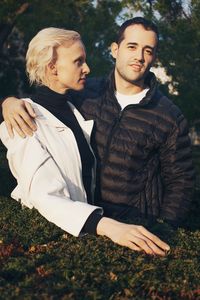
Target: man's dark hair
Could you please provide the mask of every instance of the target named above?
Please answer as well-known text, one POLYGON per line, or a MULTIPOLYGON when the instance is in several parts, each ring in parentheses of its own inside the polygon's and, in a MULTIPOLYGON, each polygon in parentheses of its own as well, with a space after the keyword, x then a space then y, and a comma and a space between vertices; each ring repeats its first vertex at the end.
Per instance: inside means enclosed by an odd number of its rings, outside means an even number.
POLYGON ((157 26, 152 22, 142 17, 137 17, 130 19, 126 21, 120 26, 118 34, 117 43, 120 44, 124 38, 124 33, 127 27, 134 25, 142 25, 146 30, 150 30, 155 32, 157 36, 158 41, 159 39, 159 34, 157 26))

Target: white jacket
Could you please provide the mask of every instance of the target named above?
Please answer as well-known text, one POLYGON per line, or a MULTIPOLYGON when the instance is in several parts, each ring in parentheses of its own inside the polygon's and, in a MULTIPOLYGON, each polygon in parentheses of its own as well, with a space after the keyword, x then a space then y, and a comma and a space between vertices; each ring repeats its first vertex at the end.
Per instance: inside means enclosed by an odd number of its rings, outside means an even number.
MULTIPOLYGON (((88 204, 82 180, 82 169, 80 156, 76 140, 72 131, 64 124, 43 107, 35 103, 29 99, 23 99, 31 103, 37 115, 36 120, 37 130, 32 137, 21 138, 16 133, 13 139, 9 137, 4 121, 0 126, 0 136, 2 141, 7 148, 7 157, 11 171, 16 179, 18 184, 11 194, 13 198, 30 208, 34 207, 48 220, 52 222, 74 236, 79 236, 82 228, 91 213, 96 209, 101 214, 103 213, 102 208, 88 204)), ((71 108, 77 119, 89 144, 90 136, 93 125, 93 120, 86 121, 73 105, 69 103, 71 108)), ((92 187, 94 190, 94 183, 92 187)))

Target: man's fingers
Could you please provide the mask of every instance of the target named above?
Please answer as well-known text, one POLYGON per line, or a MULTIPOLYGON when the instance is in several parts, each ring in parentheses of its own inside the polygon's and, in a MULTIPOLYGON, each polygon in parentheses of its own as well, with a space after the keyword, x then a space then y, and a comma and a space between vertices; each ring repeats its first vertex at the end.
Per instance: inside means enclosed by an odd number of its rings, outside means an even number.
POLYGON ((159 247, 165 251, 169 251, 170 249, 169 245, 164 242, 158 238, 158 237, 150 232, 145 228, 143 226, 139 226, 139 230, 143 235, 149 239, 154 242, 154 244, 158 245, 159 247))
POLYGON ((29 115, 33 118, 37 117, 36 116, 36 114, 31 104, 30 103, 25 101, 24 104, 27 111, 29 115))
POLYGON ((10 97, 5 100, 2 105, 2 112, 4 119, 7 124, 7 129, 8 127, 10 137, 12 137, 14 132, 13 129, 17 132, 19 136, 23 137, 28 136, 26 135, 32 136, 34 131, 37 129, 35 124, 33 120, 36 116, 35 112, 30 103, 27 102, 22 100, 17 100, 16 98, 10 97))
POLYGON ((26 136, 26 135, 16 121, 13 119, 11 125, 13 129, 17 132, 20 137, 25 138, 26 136))
POLYGON ((23 129, 26 129, 26 131, 33 133, 34 130, 35 132, 37 128, 33 118, 29 116, 29 114, 25 111, 23 110, 20 114, 21 120, 19 125, 21 126, 22 123, 22 127, 23 126, 27 127, 23 129))
POLYGON ((13 139, 14 135, 13 131, 12 127, 13 128, 11 124, 9 122, 5 122, 8 133, 11 139, 13 139))
MULTIPOLYGON (((20 115, 16 115, 14 120, 13 118, 12 121, 12 125, 17 132, 19 131, 19 128, 22 133, 23 131, 24 137, 28 135, 31 136, 33 135, 33 130, 31 129, 20 115)), ((20 135, 21 137, 21 134, 20 135)))

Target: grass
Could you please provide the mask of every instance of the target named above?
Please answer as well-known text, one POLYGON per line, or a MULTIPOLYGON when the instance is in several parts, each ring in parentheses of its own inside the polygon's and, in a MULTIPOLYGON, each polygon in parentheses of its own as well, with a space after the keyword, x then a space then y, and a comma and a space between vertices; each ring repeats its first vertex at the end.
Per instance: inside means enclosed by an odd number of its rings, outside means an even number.
MULTIPOLYGON (((116 245, 104 237, 86 236, 78 239, 71 236, 47 221, 34 210, 23 208, 15 201, 10 198, 9 194, 15 183, 10 174, 4 158, 5 154, 3 148, 0 148, 0 240, 0 299, 67 299, 79 299, 83 300, 94 299, 110 300, 145 299, 163 300, 176 299, 200 299, 200 220, 199 216, 200 210, 200 192, 198 188, 200 184, 199 176, 197 180, 197 186, 192 208, 184 227, 174 230, 166 224, 158 224, 153 226, 152 231, 160 235, 172 248, 168 256, 161 258, 148 256, 142 253, 137 253, 125 248, 116 245)), ((194 157, 198 174, 200 174, 200 148, 194 148, 194 157)))

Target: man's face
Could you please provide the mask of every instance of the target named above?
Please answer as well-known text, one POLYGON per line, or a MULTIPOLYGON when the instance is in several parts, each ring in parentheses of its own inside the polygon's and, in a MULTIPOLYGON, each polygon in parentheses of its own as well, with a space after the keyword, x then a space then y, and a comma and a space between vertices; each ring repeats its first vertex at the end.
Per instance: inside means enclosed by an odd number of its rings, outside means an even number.
POLYGON ((124 33, 124 38, 120 44, 113 43, 111 47, 112 52, 112 56, 116 59, 115 76, 117 77, 116 79, 119 83, 130 84, 139 86, 143 87, 144 80, 155 59, 157 41, 158 43, 156 33, 150 30, 146 30, 142 25, 135 24, 127 27, 124 33))
POLYGON ((69 89, 78 90, 83 89, 85 84, 86 76, 90 71, 89 67, 86 63, 86 55, 84 46, 81 41, 75 41, 70 47, 66 45, 60 46, 56 49, 56 53, 57 57, 54 66, 56 73, 55 82, 56 80, 56 86, 61 93, 69 89))

